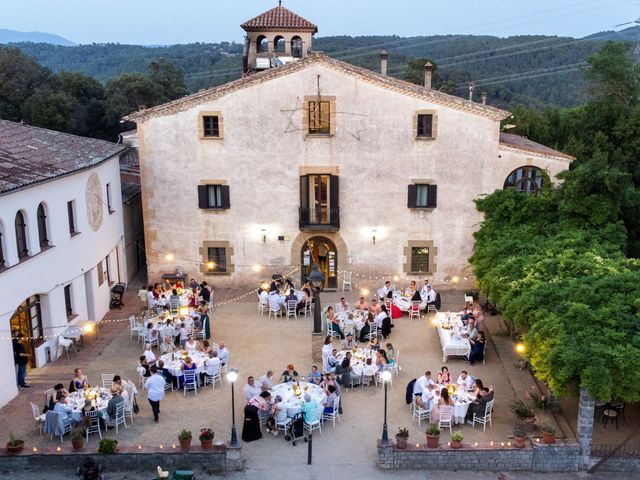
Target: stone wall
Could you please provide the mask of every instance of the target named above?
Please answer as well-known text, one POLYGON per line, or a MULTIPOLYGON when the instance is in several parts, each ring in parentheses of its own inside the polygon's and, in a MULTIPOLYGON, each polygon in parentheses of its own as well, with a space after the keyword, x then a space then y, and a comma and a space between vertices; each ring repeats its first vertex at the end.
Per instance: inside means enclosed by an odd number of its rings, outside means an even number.
MULTIPOLYGON (((640 472, 640 458, 629 457, 629 458, 624 457, 622 458, 610 458, 597 467, 595 471, 598 472, 626 472, 635 473, 640 472)), ((603 459, 597 457, 591 457, 591 460, 594 465, 603 459)))
POLYGON ((431 470, 518 471, 565 472, 578 471, 579 449, 578 444, 561 444, 551 445, 533 444, 523 449, 499 447, 493 448, 475 448, 470 445, 463 445, 463 449, 453 449, 444 445, 434 450, 423 446, 418 447, 410 446, 405 450, 396 449, 393 445, 383 446, 378 442, 378 466, 383 469, 427 469, 431 470))
POLYGON ((219 451, 204 451, 195 446, 189 453, 177 452, 138 452, 133 450, 121 449, 121 453, 113 455, 99 455, 93 452, 64 453, 58 453, 54 451, 43 453, 34 453, 27 451, 17 455, 10 455, 0 454, 0 470, 4 471, 25 470, 31 469, 39 471, 70 472, 75 473, 76 468, 82 465, 87 457, 91 457, 108 471, 123 471, 130 470, 142 472, 154 472, 159 465, 165 470, 186 469, 198 472, 204 471, 215 472, 242 470, 244 466, 240 448, 229 448, 219 451))

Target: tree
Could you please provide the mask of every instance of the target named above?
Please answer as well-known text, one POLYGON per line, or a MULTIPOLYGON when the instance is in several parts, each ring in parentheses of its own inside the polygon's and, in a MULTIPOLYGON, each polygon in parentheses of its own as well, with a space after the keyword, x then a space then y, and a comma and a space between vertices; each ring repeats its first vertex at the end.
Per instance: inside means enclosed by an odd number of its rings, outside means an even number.
POLYGON ((159 85, 162 90, 162 96, 168 101, 179 98, 188 94, 188 91, 184 83, 184 75, 182 69, 177 68, 162 57, 159 61, 154 61, 149 64, 149 79, 159 85))
POLYGON ((147 76, 140 73, 122 74, 116 79, 108 81, 106 86, 107 108, 107 116, 110 123, 118 123, 122 117, 141 108, 151 107, 163 102, 163 94, 162 87, 147 76))
POLYGON ((424 77, 425 64, 430 61, 433 64, 432 77, 432 87, 436 89, 440 82, 439 77, 437 64, 434 60, 425 58, 417 58, 408 62, 405 76, 405 80, 412 83, 423 86, 425 75, 424 77))
POLYGON ((41 66, 34 60, 24 55, 18 49, 0 47, 0 118, 15 121, 22 120, 21 106, 34 92, 38 88, 48 83, 51 77, 51 72, 41 66))

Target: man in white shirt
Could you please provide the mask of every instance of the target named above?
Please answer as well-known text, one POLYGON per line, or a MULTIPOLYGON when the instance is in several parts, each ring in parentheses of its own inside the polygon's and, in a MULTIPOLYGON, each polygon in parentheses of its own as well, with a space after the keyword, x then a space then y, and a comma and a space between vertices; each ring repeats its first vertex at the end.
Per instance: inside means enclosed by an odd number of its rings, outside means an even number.
POLYGON ((472 390, 473 386, 473 378, 469 375, 468 374, 466 370, 463 370, 457 380, 456 384, 461 387, 468 391, 472 390))
POLYGON ((337 304, 336 305, 336 311, 339 312, 347 312, 349 309, 349 305, 345 298, 343 297, 339 300, 341 301, 337 304))
POLYGON ((204 384, 205 375, 210 377, 214 377, 219 374, 220 370, 221 363, 218 357, 217 352, 213 352, 209 359, 205 360, 204 365, 204 371, 200 374, 201 378, 201 383, 204 384))
POLYGON ((436 293, 434 289, 429 285, 427 285, 425 291, 426 293, 424 299, 427 303, 427 306, 431 304, 435 305, 436 295, 436 293))
POLYGON ((384 300, 391 289, 391 283, 390 281, 386 281, 384 286, 380 289, 378 291, 378 295, 383 302, 384 300))
POLYGON ((433 407, 435 403, 435 399, 434 384, 428 384, 426 388, 423 391, 421 397, 422 408, 430 411, 433 407))
POLYGON ((148 308, 151 309, 156 307, 157 305, 157 300, 154 295, 152 287, 150 286, 148 291, 146 295, 148 308))
POLYGON ((219 345, 218 352, 217 352, 222 366, 226 365, 228 360, 229 355, 229 351, 226 347, 224 342, 220 342, 219 345))
POLYGON ((144 387, 147 392, 148 400, 151 406, 154 418, 154 422, 159 422, 160 400, 164 399, 166 380, 156 372, 158 372, 155 365, 150 368, 151 376, 146 380, 144 387))
POLYGON ((272 291, 269 295, 269 306, 271 310, 282 310, 284 303, 284 297, 280 295, 279 291, 277 289, 276 291, 272 291))
POLYGON ((150 344, 145 344, 145 349, 143 353, 148 364, 150 365, 155 364, 157 359, 155 354, 152 352, 150 344))
POLYGON ((429 384, 435 384, 431 378, 431 371, 426 371, 424 375, 418 378, 414 386, 413 391, 414 395, 422 395, 423 391, 426 389, 429 384))
POLYGON ((431 288, 431 286, 428 279, 425 279, 424 281, 424 285, 421 287, 420 294, 423 300, 425 300, 427 297, 427 292, 428 294, 427 288, 431 288))
POLYGON ((324 366, 325 373, 335 373, 336 367, 338 363, 338 361, 336 357, 337 353, 337 349, 333 349, 331 354, 327 357, 326 363, 324 366))
POLYGON ((260 378, 257 383, 258 387, 262 389, 266 389, 270 390, 273 386, 273 372, 272 370, 268 370, 265 375, 260 378))
POLYGON ((259 395, 261 393, 261 389, 255 384, 255 380, 253 376, 248 377, 247 384, 243 388, 244 399, 247 404, 255 395, 259 395))
POLYGON ((267 291, 262 289, 259 295, 259 302, 264 305, 268 305, 269 303, 269 295, 267 291))

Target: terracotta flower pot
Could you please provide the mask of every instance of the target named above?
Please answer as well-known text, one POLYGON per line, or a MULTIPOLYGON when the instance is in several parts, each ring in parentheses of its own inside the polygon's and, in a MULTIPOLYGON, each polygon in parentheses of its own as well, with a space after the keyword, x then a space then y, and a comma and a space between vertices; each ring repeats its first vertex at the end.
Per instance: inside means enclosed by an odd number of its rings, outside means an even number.
POLYGON ((555 443, 556 439, 554 434, 543 432, 543 443, 546 444, 551 444, 555 443))
POLYGON ((439 435, 434 435, 436 436, 430 435, 426 435, 427 447, 430 448, 438 448, 439 444, 439 435))
POLYGON ((213 439, 209 439, 211 440, 201 440, 201 446, 203 450, 210 450, 212 447, 213 443, 213 439))
POLYGON ((518 424, 518 429, 525 432, 531 432, 534 430, 535 426, 536 418, 534 417, 530 417, 532 418, 525 418, 519 419, 518 424))
POLYGON ((8 442, 6 446, 7 453, 11 454, 15 454, 20 452, 23 450, 24 446, 24 442, 22 441, 17 441, 15 445, 10 445, 8 442))
POLYGON ((80 438, 82 439, 76 440, 72 440, 72 447, 74 451, 79 451, 83 449, 84 443, 84 439, 80 438))
POLYGON ((395 436, 396 442, 396 448, 399 449, 406 449, 407 447, 408 438, 406 437, 395 436))
POLYGON ((525 448, 525 445, 526 437, 522 436, 515 436, 514 439, 514 444, 515 448, 525 448))
POLYGON ((454 449, 458 449, 462 448, 462 441, 456 441, 452 440, 451 443, 450 447, 454 449))
POLYGON ((180 446, 182 451, 189 451, 191 443, 192 438, 187 438, 189 439, 179 439, 180 446))

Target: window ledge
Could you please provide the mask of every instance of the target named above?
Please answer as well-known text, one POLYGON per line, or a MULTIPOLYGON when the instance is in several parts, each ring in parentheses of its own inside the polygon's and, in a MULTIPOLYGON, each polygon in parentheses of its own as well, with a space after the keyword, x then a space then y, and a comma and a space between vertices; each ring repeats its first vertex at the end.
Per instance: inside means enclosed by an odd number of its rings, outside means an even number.
POLYGON ((70 237, 72 238, 79 235, 82 232, 76 231, 72 232, 70 232, 70 237))
POLYGON ((435 137, 417 136, 415 138, 416 141, 433 141, 437 138, 435 137))
POLYGON ((323 133, 306 133, 305 137, 308 138, 331 138, 335 136, 335 134, 330 134, 332 133, 327 134, 323 133))
POLYGON ((71 315, 67 315, 67 318, 68 322, 71 322, 76 319, 79 315, 77 314, 73 314, 71 315))
POLYGON ((229 208, 225 207, 209 207, 205 208, 200 208, 200 210, 216 212, 219 211, 225 212, 224 211, 230 210, 230 206, 229 208))
POLYGON ((410 208, 408 209, 413 211, 413 210, 429 212, 433 212, 436 208, 437 207, 407 207, 410 208))
POLYGON ((423 276, 424 275, 434 275, 434 272, 426 272, 422 271, 424 272, 406 272, 407 275, 423 276))
POLYGON ((199 140, 223 140, 223 137, 219 136, 205 136, 201 135, 199 138, 201 139, 199 140))
POLYGON ((34 258, 38 257, 38 256, 46 250, 42 250, 34 254, 20 258, 18 262, 12 265, 5 265, 4 267, 0 267, 0 273, 3 273, 21 265, 25 263, 34 258))
POLYGON ((207 276, 230 276, 231 274, 231 272, 204 272, 204 275, 207 276))

